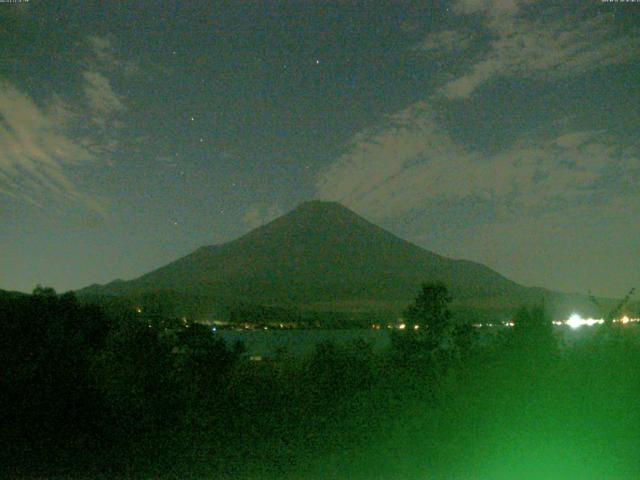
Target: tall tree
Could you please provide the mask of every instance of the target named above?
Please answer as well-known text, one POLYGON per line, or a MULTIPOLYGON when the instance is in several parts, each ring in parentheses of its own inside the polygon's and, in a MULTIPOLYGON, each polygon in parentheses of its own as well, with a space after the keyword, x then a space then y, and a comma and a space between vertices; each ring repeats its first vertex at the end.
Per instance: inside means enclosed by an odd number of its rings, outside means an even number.
POLYGON ((554 352, 557 347, 557 339, 554 334, 552 321, 543 305, 537 305, 530 307, 522 306, 515 315, 513 320, 514 324, 511 334, 511 344, 521 350, 523 349, 530 353, 554 352))
POLYGON ((411 348, 431 351, 442 345, 450 330, 452 314, 449 307, 452 297, 444 283, 423 283, 419 294, 403 313, 404 327, 403 332, 394 336, 394 345, 403 349, 411 348))
POLYGON ((452 298, 446 286, 441 283, 431 283, 429 284, 422 284, 420 292, 412 304, 408 306, 404 313, 404 317, 407 328, 413 329, 417 326, 419 330, 434 338, 441 338, 450 326, 451 314, 449 307, 452 298))

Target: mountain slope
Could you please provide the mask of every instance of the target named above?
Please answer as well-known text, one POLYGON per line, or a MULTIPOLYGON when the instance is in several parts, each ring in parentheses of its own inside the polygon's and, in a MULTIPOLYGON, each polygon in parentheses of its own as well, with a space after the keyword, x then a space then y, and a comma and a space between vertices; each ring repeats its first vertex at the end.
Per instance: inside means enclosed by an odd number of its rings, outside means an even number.
POLYGON ((131 281, 116 281, 104 286, 93 286, 78 292, 82 294, 138 295, 159 290, 198 297, 200 302, 229 302, 242 300, 273 305, 331 309, 377 307, 396 309, 413 298, 421 282, 439 280, 447 283, 458 303, 490 308, 519 303, 544 296, 544 290, 523 288, 482 264, 446 258, 412 244, 371 223, 338 203, 313 201, 304 203, 291 212, 228 243, 201 248, 167 265, 131 281))

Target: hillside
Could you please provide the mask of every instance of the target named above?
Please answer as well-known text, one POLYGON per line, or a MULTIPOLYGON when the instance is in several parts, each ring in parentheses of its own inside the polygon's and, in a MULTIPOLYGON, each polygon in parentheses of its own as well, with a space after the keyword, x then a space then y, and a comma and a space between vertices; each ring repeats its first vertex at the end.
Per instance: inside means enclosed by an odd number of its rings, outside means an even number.
POLYGON ((155 292, 180 303, 210 307, 242 301, 291 308, 321 310, 399 310, 413 298, 421 282, 439 280, 449 286, 459 308, 477 308, 485 310, 508 310, 522 303, 540 300, 544 297, 553 304, 561 304, 567 297, 540 289, 523 287, 485 266, 471 261, 450 259, 416 246, 371 223, 338 203, 314 201, 304 203, 292 211, 228 243, 200 248, 188 255, 131 281, 116 281, 103 286, 95 285, 79 291, 80 295, 110 295, 142 298, 155 292))

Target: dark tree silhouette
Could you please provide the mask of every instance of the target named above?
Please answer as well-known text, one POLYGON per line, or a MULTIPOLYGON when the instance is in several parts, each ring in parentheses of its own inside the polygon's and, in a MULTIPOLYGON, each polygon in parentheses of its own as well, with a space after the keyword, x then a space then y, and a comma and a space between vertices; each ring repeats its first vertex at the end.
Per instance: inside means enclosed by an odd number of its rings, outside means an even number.
POLYGON ((37 284, 32 293, 34 296, 47 297, 55 297, 57 294, 55 290, 51 287, 45 287, 40 284, 37 284))
POLYGON ((0 329, 2 333, 0 343, 0 424, 4 425, 0 435, 0 441, 10 442, 15 449, 25 451, 22 441, 35 451, 36 447, 46 450, 53 444, 61 444, 94 431, 96 418, 101 414, 100 402, 93 386, 90 372, 93 355, 103 347, 109 327, 109 321, 98 307, 80 304, 73 293, 57 295, 54 289, 37 286, 31 295, 19 295, 0 298, 0 329))
POLYGON ((431 351, 442 345, 443 341, 447 338, 450 332, 452 315, 449 306, 452 298, 445 284, 439 283, 426 283, 421 286, 421 290, 412 304, 408 306, 403 315, 405 327, 401 333, 395 333, 392 339, 394 346, 405 351, 410 350, 431 351))
POLYGON ((590 291, 589 298, 592 303, 599 309, 602 315, 606 325, 612 325, 613 321, 621 316, 624 309, 628 305, 636 290, 634 286, 627 293, 614 307, 610 309, 606 309, 597 299, 590 291))
POLYGON ((460 323, 453 328, 452 336, 454 344, 456 348, 456 352, 459 358, 464 360, 469 355, 473 348, 474 343, 476 339, 476 333, 473 327, 470 323, 460 323))
POLYGON ((555 351, 557 347, 557 340, 553 332, 553 323, 543 305, 537 305, 532 307, 523 306, 518 310, 513 319, 514 326, 510 336, 511 344, 519 350, 525 350, 530 353, 547 353, 555 351))
POLYGON ((405 311, 404 317, 405 317, 408 329, 417 326, 424 332, 435 339, 441 338, 450 326, 451 314, 449 307, 452 298, 444 284, 438 283, 423 284, 420 292, 414 301, 405 311))

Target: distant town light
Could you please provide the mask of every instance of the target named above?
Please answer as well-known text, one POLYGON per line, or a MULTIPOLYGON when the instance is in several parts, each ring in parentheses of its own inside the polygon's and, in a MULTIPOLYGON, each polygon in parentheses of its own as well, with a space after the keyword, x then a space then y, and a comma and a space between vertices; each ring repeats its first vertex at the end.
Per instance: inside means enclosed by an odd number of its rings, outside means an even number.
POLYGON ((404 330, 406 328, 406 324, 402 323, 404 324, 401 324, 397 327, 401 330, 404 330))
POLYGON ((578 313, 573 313, 565 323, 573 329, 576 329, 582 326, 592 326, 596 324, 601 324, 605 321, 601 319, 592 319, 594 318, 583 319, 578 313))
MULTIPOLYGON (((556 320, 551 322, 555 326, 568 326, 574 329, 576 329, 582 326, 591 326, 605 323, 603 319, 583 318, 578 313, 573 313, 567 320, 556 320)), ((613 323, 619 323, 625 325, 633 323, 640 323, 640 318, 631 318, 625 315, 618 319, 612 319, 613 323)), ((494 327, 494 323, 472 323, 473 328, 494 327)), ((513 327, 515 322, 509 321, 502 324, 506 327, 513 327)))

